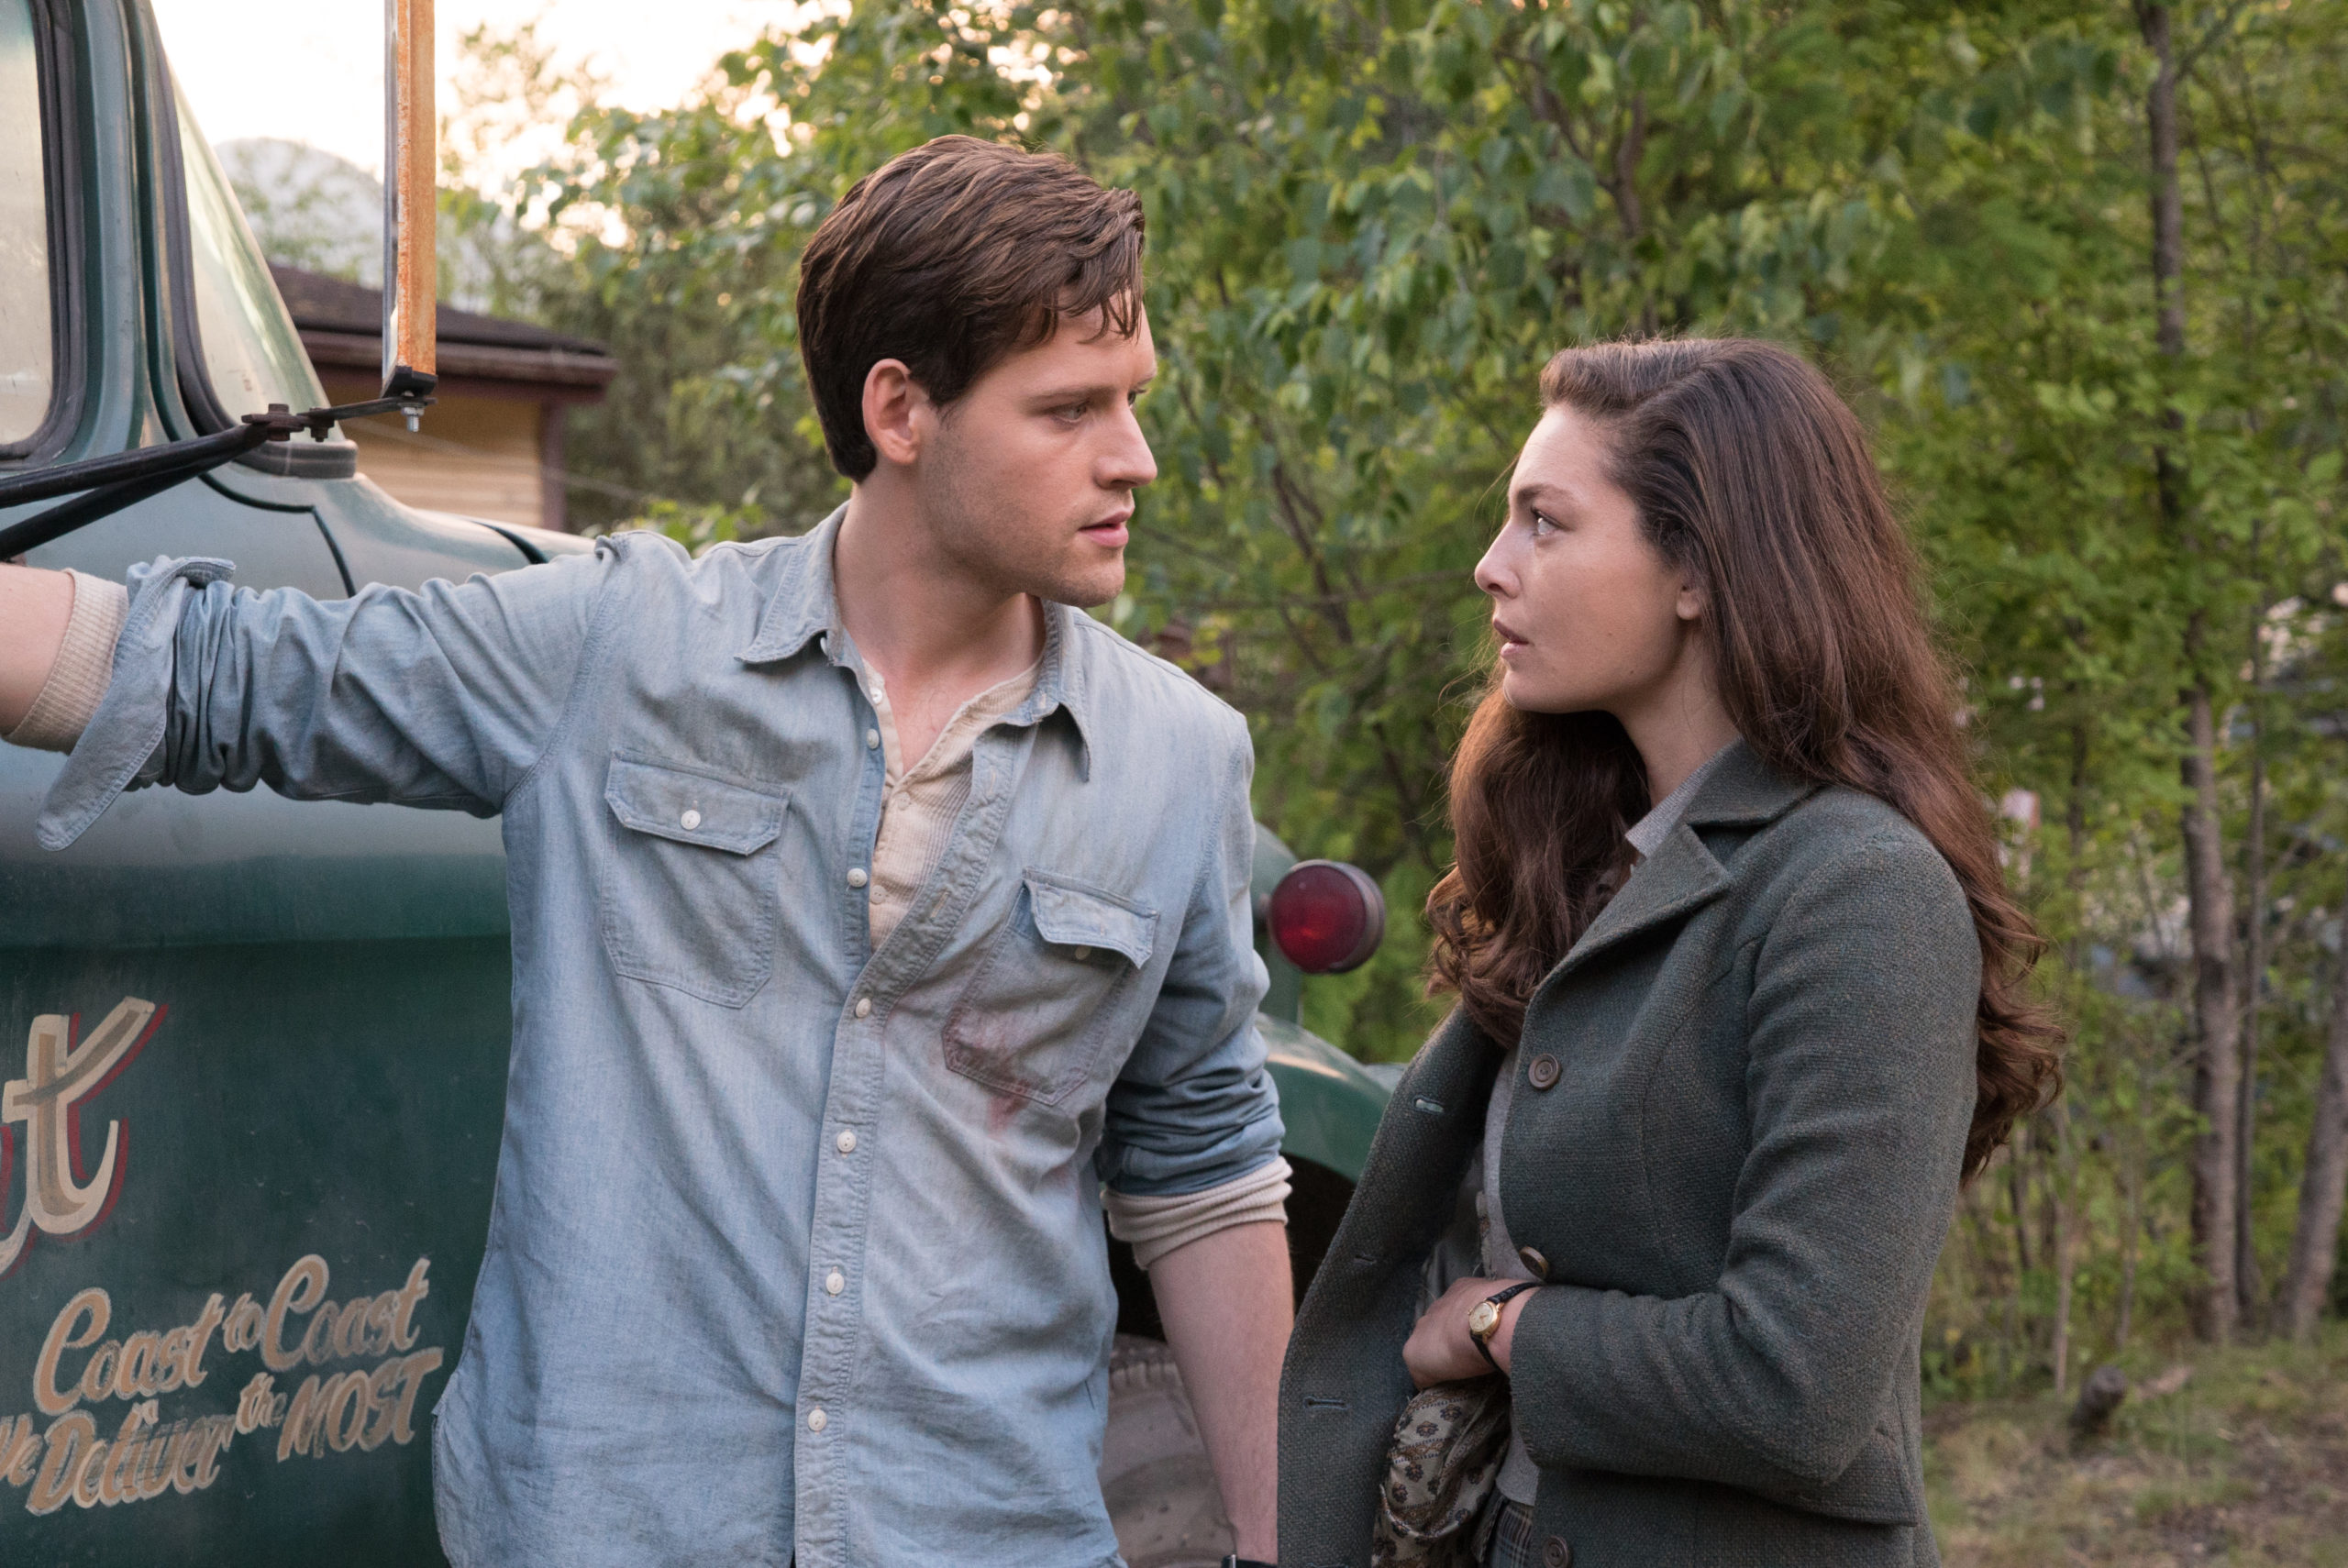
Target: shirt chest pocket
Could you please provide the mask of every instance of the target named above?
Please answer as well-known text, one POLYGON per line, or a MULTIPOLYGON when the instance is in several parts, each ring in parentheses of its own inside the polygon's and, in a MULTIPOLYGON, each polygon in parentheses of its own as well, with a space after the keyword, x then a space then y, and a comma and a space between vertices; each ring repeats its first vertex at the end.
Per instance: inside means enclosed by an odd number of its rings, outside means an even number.
POLYGON ((1124 899, 1049 873, 1030 869, 1024 876, 1013 918, 992 941, 947 1021, 943 1035, 944 1055, 950 1069, 998 1091, 1047 1105, 1056 1104, 1089 1077, 1154 949, 1157 913, 1124 899))
POLYGON ((781 888, 776 841, 787 802, 783 795, 694 769, 615 754, 608 768, 605 799, 615 823, 600 880, 601 919, 606 954, 616 973, 627 978, 674 988, 727 1008, 741 1007, 768 982, 773 963, 781 888))

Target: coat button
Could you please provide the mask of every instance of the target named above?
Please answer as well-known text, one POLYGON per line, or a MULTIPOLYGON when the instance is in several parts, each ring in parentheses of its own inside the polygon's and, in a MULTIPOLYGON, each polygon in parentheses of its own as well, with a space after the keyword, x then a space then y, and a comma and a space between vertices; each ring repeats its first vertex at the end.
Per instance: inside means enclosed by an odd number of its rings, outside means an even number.
POLYGON ((1543 1554, 1545 1568, 1569 1568, 1572 1561, 1572 1551, 1568 1543, 1560 1537, 1552 1536, 1545 1543, 1543 1554))
POLYGON ((1537 1249, 1528 1246, 1520 1246, 1517 1251, 1520 1260, 1530 1273, 1537 1279, 1546 1280, 1549 1273, 1549 1264, 1545 1255, 1537 1249))
POLYGON ((1560 1064, 1556 1056, 1548 1054, 1542 1054, 1534 1058, 1528 1066, 1528 1081, 1535 1090, 1546 1090, 1556 1084, 1561 1075, 1560 1064))

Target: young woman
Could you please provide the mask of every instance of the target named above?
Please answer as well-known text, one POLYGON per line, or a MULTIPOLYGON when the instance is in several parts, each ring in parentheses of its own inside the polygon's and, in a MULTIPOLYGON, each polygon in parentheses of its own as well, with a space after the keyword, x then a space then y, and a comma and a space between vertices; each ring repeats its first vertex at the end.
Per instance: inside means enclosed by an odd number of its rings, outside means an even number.
POLYGON ((1506 524, 1475 574, 1491 600, 1500 668, 1455 760, 1450 790, 1457 863, 1431 896, 1435 983, 1459 1003, 1396 1089, 1358 1191, 1298 1321, 1284 1375, 1279 1533, 1284 1562, 1367 1566, 1397 1412, 1416 1386, 1505 1378, 1512 1424, 1489 1560, 1510 1568, 1934 1564, 1921 1478, 1918 1353, 1926 1296, 1959 1186, 2057 1083, 2057 1032, 2023 990, 2038 939, 2004 889, 1989 819, 1966 771, 1955 692, 1918 608, 1912 558, 1855 420, 1818 371, 1782 348, 1727 339, 1603 345, 1558 354, 1542 377, 1544 412, 1514 467, 1506 524), (1471 1264, 1427 1304, 1429 1257, 1448 1244, 1471 1264))

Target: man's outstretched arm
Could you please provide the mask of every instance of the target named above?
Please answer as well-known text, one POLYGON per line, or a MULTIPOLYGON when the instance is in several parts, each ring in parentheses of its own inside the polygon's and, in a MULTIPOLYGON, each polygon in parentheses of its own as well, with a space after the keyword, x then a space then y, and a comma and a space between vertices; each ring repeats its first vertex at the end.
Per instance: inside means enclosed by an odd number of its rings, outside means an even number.
POLYGON ((71 615, 75 586, 70 574, 0 564, 0 736, 17 728, 28 713, 50 674, 71 615))
POLYGON ((1285 1224, 1260 1221, 1218 1230, 1157 1258, 1148 1271, 1167 1339, 1175 1355, 1235 1530, 1237 1555, 1265 1562, 1277 1561, 1278 1398, 1282 1363, 1292 1320, 1292 1286, 1285 1224))

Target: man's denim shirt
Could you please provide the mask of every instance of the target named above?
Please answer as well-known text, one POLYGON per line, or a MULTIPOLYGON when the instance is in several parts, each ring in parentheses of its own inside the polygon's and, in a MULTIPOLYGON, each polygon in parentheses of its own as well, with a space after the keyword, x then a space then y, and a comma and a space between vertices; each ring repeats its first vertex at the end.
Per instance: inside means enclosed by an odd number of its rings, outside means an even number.
POLYGON ((1081 613, 1049 606, 1040 683, 1027 702, 978 742, 970 796, 936 869, 885 945, 869 949, 863 880, 884 787, 872 707, 842 660, 830 563, 838 514, 803 539, 715 547, 696 562, 660 536, 628 534, 561 563, 324 604, 293 591, 236 592, 212 562, 163 562, 138 571, 108 696, 51 794, 44 836, 68 840, 134 780, 503 813, 514 942, 514 1045, 492 1229, 460 1361, 439 1404, 433 1449, 441 1532, 457 1564, 949 1564, 1102 1565, 1116 1552, 1097 1483, 1114 1314, 1098 1188, 1173 1195, 1228 1182, 1274 1158, 1283 1132, 1253 1015, 1266 979, 1250 944, 1251 752, 1243 721, 1181 674, 1081 613))

